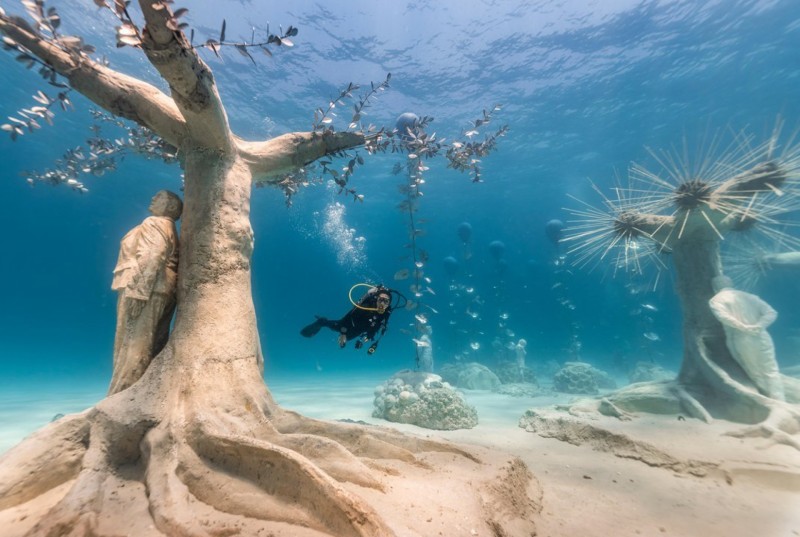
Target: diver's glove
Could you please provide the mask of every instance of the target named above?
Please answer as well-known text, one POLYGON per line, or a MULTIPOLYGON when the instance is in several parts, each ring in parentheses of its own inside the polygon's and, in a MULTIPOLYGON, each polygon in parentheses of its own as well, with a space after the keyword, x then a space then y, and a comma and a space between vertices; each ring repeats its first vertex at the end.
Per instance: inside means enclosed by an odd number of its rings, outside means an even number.
POLYGON ((377 348, 377 342, 374 342, 368 349, 368 354, 374 354, 377 348))
POLYGON ((360 349, 363 345, 363 340, 359 339, 354 343, 355 349, 360 349))

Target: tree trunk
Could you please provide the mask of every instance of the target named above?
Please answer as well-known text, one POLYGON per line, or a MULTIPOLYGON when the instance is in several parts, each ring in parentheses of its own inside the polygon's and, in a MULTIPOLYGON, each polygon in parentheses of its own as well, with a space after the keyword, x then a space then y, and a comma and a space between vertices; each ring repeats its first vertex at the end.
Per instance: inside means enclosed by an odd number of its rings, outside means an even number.
POLYGON ((765 413, 757 412, 758 416, 754 416, 754 409, 750 403, 721 389, 719 373, 706 365, 706 360, 711 360, 723 371, 738 383, 748 386, 752 384, 748 377, 730 353, 723 328, 710 309, 709 301, 715 294, 712 283, 712 279, 722 274, 718 240, 709 230, 697 229, 695 233, 676 242, 673 251, 673 258, 676 271, 676 291, 681 302, 683 317, 683 340, 684 352, 682 365, 678 377, 678 382, 699 401, 712 416, 739 422, 754 422, 765 417, 765 413))
POLYGON ((703 345, 710 350, 715 362, 727 371, 734 371, 739 367, 727 349, 723 327, 712 313, 708 303, 715 293, 713 289, 712 279, 722 274, 719 253, 719 241, 702 235, 697 237, 685 238, 675 244, 673 251, 673 259, 676 271, 676 290, 682 306, 683 321, 684 358, 678 380, 687 385, 704 385, 702 368, 698 366, 699 356, 699 345, 703 345))
POLYGON ((253 233, 249 219, 251 184, 252 177, 247 166, 237 157, 220 156, 217 152, 199 149, 186 152, 185 171, 186 175, 185 200, 181 233, 177 315, 170 343, 173 349, 176 366, 187 373, 199 369, 231 368, 244 371, 251 370, 259 377, 259 345, 251 286, 251 260, 253 248, 253 233))

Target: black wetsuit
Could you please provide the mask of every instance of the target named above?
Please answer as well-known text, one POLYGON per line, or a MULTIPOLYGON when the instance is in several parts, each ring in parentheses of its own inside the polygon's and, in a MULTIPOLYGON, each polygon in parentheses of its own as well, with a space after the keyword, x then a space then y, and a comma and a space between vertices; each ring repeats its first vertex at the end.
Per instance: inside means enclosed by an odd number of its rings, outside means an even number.
MULTIPOLYGON (((311 337, 317 334, 322 327, 326 327, 345 336, 346 341, 361 337, 360 341, 356 342, 356 348, 360 348, 364 341, 373 341, 380 330, 381 337, 385 332, 392 309, 390 304, 381 314, 376 310, 378 294, 385 294, 391 299, 389 291, 383 288, 372 288, 357 302, 360 307, 354 307, 344 316, 338 320, 330 320, 320 316, 312 323, 301 330, 301 334, 305 337, 311 337)), ((377 340, 368 348, 371 354, 377 346, 377 340)), ((344 347, 344 342, 339 345, 344 347)))

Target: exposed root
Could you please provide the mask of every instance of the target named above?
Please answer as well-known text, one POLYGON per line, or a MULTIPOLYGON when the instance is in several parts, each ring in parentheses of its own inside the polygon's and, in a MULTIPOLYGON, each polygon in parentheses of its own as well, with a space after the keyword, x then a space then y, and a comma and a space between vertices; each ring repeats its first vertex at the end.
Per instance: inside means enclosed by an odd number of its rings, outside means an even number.
POLYGON ((726 435, 738 438, 764 438, 770 441, 766 447, 778 444, 787 445, 800 451, 800 439, 797 435, 800 431, 800 412, 795 408, 783 403, 775 402, 768 419, 757 425, 746 427, 740 430, 726 433, 726 435))
POLYGON ((186 465, 179 470, 182 479, 195 496, 223 511, 255 518, 297 523, 296 513, 286 514, 284 506, 305 512, 305 516, 298 518, 305 525, 339 536, 367 536, 392 534, 379 517, 368 505, 348 493, 330 477, 301 455, 268 442, 240 437, 225 437, 205 432, 189 440, 192 446, 208 464, 200 466, 196 464, 186 465), (261 505, 234 500, 227 488, 248 500, 239 483, 228 482, 222 490, 216 486, 224 475, 233 475, 248 482, 244 485, 253 484, 270 496, 276 510, 264 510, 261 505))
POLYGON ((361 457, 384 459, 396 459, 412 463, 416 461, 414 454, 426 451, 452 453, 466 458, 477 463, 481 462, 474 454, 455 445, 402 434, 394 430, 376 426, 367 426, 338 422, 327 422, 305 417, 291 411, 283 410, 274 422, 279 432, 286 434, 301 433, 329 437, 343 445, 354 454, 361 457))
POLYGON ((534 432, 545 438, 554 438, 577 446, 589 445, 596 451, 607 452, 621 458, 636 460, 653 467, 664 468, 677 473, 689 474, 702 477, 718 468, 718 464, 710 462, 691 460, 681 460, 649 443, 635 440, 625 435, 619 434, 586 422, 575 417, 553 411, 541 410, 527 410, 520 420, 520 427, 530 432, 534 432))
MULTIPOLYGON (((226 537, 230 535, 289 537, 362 537, 424 534, 432 528, 430 518, 439 513, 438 532, 469 519, 472 526, 502 536, 534 534, 533 515, 541 508, 536 498, 541 489, 521 462, 487 451, 480 459, 471 451, 444 442, 409 436, 387 428, 309 419, 276 406, 263 385, 253 382, 219 396, 211 403, 195 394, 208 388, 183 382, 160 394, 144 381, 101 402, 91 410, 61 420, 36 433, 0 460, 0 512, 16 525, 5 534, 15 537, 109 537, 128 534, 140 537, 226 537), (400 508, 423 486, 427 518, 419 520, 400 508), (459 491, 444 496, 436 491, 459 491)), ((146 372, 169 384, 169 380, 152 371, 146 372)))
POLYGON ((526 528, 522 523, 530 513, 539 513, 542 509, 542 490, 535 486, 535 480, 526 466, 519 458, 514 458, 501 469, 501 474, 492 482, 481 488, 481 502, 485 517, 495 537, 512 537, 526 535, 526 528), (496 522, 498 520, 511 520, 511 524, 504 525, 496 522))
POLYGON ((89 423, 87 419, 88 412, 63 417, 31 435, 0 458, 0 510, 21 504, 76 477, 80 471, 83 457, 89 443, 89 423))
MULTIPOLYGON (((732 408, 741 423, 752 424, 742 429, 724 434, 738 438, 764 438, 770 441, 766 447, 777 444, 787 445, 800 451, 800 405, 796 405, 798 388, 787 378, 787 402, 766 397, 754 389, 734 380, 724 369, 706 357, 706 349, 701 345, 701 364, 713 390, 702 390, 684 385, 677 381, 637 383, 599 398, 585 399, 555 408, 566 411, 567 415, 543 419, 539 411, 529 411, 520 420, 520 426, 544 436, 553 437, 571 443, 585 443, 590 436, 593 447, 606 451, 607 432, 597 432, 597 439, 591 434, 577 434, 583 428, 593 428, 588 424, 569 423, 570 418, 591 419, 599 414, 624 420, 628 420, 637 413, 676 415, 684 414, 710 424, 714 419, 712 414, 724 405, 724 416, 730 418, 732 408)), ((625 447, 621 452, 638 454, 635 456, 617 455, 632 458, 639 458, 640 447, 632 450, 625 447)), ((614 440, 615 452, 628 442, 614 440)), ((675 463, 667 461, 658 464, 672 467, 675 463)))

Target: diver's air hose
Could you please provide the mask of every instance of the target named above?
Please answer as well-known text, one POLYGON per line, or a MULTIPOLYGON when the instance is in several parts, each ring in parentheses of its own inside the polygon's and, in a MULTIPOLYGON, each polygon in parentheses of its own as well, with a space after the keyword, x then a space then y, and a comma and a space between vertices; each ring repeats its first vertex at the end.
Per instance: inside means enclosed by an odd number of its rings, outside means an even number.
POLYGON ((371 289, 376 289, 377 287, 373 285, 366 283, 357 283, 351 287, 348 293, 348 297, 351 302, 355 307, 363 310, 372 311, 378 311, 378 308, 370 308, 362 306, 355 302, 352 298, 352 293, 354 289, 361 286, 365 286, 371 289))
MULTIPOLYGON (((353 300, 352 295, 353 290, 361 286, 369 287, 371 289, 376 289, 382 286, 378 286, 366 283, 357 283, 351 287, 348 293, 348 297, 351 303, 357 308, 368 311, 378 311, 378 308, 371 308, 362 306, 353 300)), ((396 295, 397 303, 391 306, 391 309, 396 309, 400 304, 400 300, 402 297, 403 302, 401 307, 405 307, 408 301, 406 297, 397 291, 391 289, 383 288, 391 295, 396 295)))

